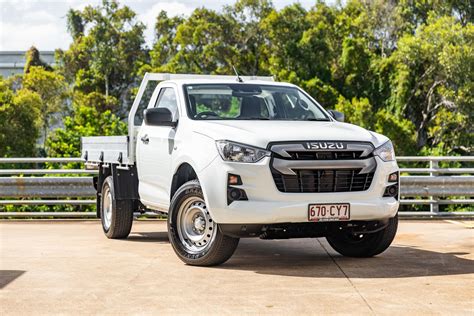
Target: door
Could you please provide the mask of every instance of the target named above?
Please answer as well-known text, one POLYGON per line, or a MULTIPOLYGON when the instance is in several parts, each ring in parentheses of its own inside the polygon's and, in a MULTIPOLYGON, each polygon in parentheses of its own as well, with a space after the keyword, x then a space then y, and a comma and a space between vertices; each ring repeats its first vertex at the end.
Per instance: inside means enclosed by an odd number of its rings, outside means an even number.
MULTIPOLYGON (((172 162, 172 155, 174 148, 174 141, 176 132, 176 128, 165 126, 148 126, 143 122, 137 138, 137 165, 139 181, 139 192, 142 202, 148 206, 159 208, 167 208, 169 205, 169 194, 171 183, 172 172, 171 168, 172 162)), ((168 108, 171 112, 175 121, 178 119, 178 111, 177 96, 175 87, 170 86, 161 87, 154 105, 150 104, 148 108, 153 107, 161 107, 168 108)))

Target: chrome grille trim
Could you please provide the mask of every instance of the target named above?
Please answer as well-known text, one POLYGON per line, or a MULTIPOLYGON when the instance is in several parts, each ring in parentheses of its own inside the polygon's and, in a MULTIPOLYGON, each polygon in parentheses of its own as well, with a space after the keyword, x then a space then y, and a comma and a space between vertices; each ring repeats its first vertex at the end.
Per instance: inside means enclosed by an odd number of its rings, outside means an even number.
POLYGON ((362 151, 360 158, 366 157, 375 149, 372 145, 368 143, 361 143, 343 142, 347 147, 343 149, 336 149, 332 148, 328 149, 321 149, 309 148, 304 144, 309 144, 313 142, 302 142, 300 143, 276 144, 272 145, 270 149, 273 152, 283 157, 287 158, 291 158, 289 152, 298 151, 318 152, 319 151, 323 152, 334 151, 338 152, 347 151, 362 151))
POLYGON ((376 162, 374 156, 366 159, 352 160, 288 160, 276 158, 273 159, 273 168, 283 174, 288 175, 296 175, 294 169, 301 170, 328 169, 361 169, 360 174, 364 174, 369 173, 376 168, 376 162))

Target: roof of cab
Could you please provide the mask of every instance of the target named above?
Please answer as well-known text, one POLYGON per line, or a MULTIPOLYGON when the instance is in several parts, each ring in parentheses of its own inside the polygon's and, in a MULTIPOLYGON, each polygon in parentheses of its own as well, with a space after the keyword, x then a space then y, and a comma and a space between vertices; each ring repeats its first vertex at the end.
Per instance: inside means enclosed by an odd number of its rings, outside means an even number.
POLYGON ((273 81, 261 80, 245 80, 242 82, 238 82, 237 80, 223 79, 219 79, 177 79, 162 81, 165 82, 169 82, 174 83, 178 85, 193 84, 251 84, 262 85, 283 86, 293 87, 296 86, 290 83, 273 81))

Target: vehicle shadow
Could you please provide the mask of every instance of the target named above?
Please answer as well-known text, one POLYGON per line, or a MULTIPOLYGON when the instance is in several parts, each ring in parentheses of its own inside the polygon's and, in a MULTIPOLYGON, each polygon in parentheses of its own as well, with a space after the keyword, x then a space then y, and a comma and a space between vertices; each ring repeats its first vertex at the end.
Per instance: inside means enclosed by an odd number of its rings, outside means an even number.
POLYGON ((0 270, 0 289, 2 289, 10 283, 12 282, 26 272, 27 271, 19 270, 0 270))
POLYGON ((124 239, 124 241, 140 242, 144 242, 165 243, 169 243, 168 235, 167 232, 131 232, 127 239, 124 239))
POLYGON ((294 248, 288 241, 277 243, 256 242, 251 240, 241 240, 239 247, 232 258, 226 263, 216 268, 222 269, 254 271, 259 274, 316 278, 320 277, 343 278, 347 276, 351 278, 399 278, 428 276, 461 275, 474 273, 474 260, 459 257, 469 253, 461 252, 444 253, 426 250, 411 246, 393 245, 381 255, 371 258, 347 258, 334 253, 328 245, 313 239, 308 239, 304 243, 306 247, 295 244, 294 248))

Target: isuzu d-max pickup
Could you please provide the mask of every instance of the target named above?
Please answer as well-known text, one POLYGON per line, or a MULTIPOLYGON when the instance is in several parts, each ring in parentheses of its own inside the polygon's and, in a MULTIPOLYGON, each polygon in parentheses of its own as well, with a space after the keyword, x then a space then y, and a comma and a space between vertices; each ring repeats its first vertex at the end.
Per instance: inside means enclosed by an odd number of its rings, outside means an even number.
POLYGON ((88 168, 98 168, 100 174, 93 180, 97 191, 97 212, 107 238, 126 238, 131 230, 134 214, 153 211, 167 213, 169 240, 179 258, 187 264, 205 266, 221 264, 231 257, 241 237, 256 237, 267 239, 322 237, 340 254, 353 257, 370 257, 381 253, 388 248, 395 236, 398 222, 399 192, 399 173, 392 144, 387 137, 344 122, 343 113, 325 109, 307 93, 292 83, 275 82, 269 77, 209 76, 147 73, 142 82, 128 117, 128 136, 82 137, 82 154, 88 168))

